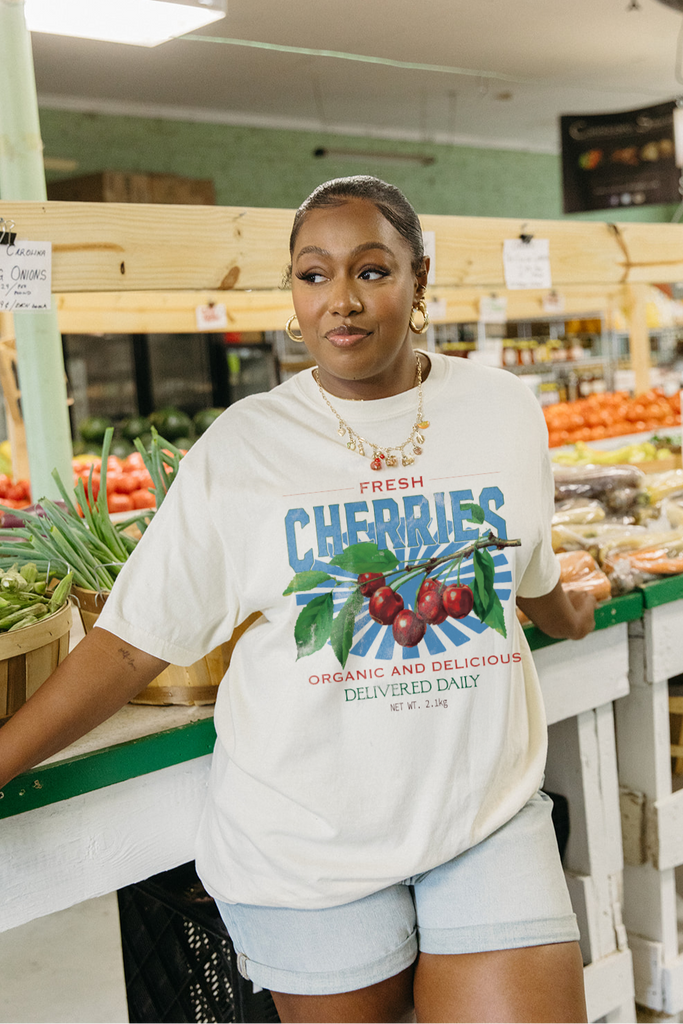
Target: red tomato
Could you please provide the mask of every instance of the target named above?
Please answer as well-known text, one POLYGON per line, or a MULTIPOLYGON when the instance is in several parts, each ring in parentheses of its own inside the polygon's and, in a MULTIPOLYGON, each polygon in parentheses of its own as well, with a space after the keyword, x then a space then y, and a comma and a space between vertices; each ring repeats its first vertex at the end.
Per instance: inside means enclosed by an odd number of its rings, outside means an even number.
POLYGON ((107 477, 107 494, 109 495, 115 492, 119 491, 119 483, 123 474, 119 472, 111 471, 108 468, 107 477))
POLYGON ((144 469, 144 461, 142 456, 139 452, 135 451, 128 456, 123 462, 123 468, 126 473, 134 470, 144 469))
POLYGON ((24 487, 22 483, 18 482, 10 485, 7 489, 6 497, 10 499, 14 502, 21 502, 25 500, 26 496, 24 487))
POLYGON ((153 494, 141 487, 140 489, 133 491, 129 498, 131 498, 135 509, 152 508, 156 507, 156 500, 153 494))
POLYGON ((3 498, 7 496, 7 490, 12 482, 9 476, 4 474, 0 474, 0 498, 3 498))
POLYGON ((116 492, 123 494, 130 494, 135 490, 140 488, 142 482, 138 482, 138 474, 132 472, 128 473, 124 472, 117 477, 117 483, 116 492))
POLYGON ((129 511, 134 508, 133 500, 129 494, 115 493, 108 493, 107 500, 107 506, 110 513, 129 511))

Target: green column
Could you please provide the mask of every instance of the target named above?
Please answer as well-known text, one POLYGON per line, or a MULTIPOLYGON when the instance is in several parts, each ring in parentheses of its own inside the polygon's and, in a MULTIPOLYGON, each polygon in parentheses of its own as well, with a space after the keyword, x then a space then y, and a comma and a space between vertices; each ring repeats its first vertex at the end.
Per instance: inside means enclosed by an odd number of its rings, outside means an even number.
MULTIPOLYGON (((56 312, 46 313, 19 313, 14 318, 22 409, 26 431, 33 501, 45 496, 55 498, 60 496, 50 474, 57 469, 66 485, 70 487, 72 447, 68 413, 64 362, 56 312)), ((0 38, 2 42, 0 62, 0 200, 46 200, 46 189, 31 42, 24 15, 24 0, 0 0, 0 38)), ((25 237, 20 222, 15 227, 19 238, 25 237)))

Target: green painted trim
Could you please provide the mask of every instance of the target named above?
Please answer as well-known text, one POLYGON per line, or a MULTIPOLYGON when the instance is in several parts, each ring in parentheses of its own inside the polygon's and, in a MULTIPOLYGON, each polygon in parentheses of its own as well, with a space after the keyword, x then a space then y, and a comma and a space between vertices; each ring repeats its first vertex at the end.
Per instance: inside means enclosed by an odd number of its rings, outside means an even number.
MULTIPOLYGON (((635 591, 615 598, 598 606, 595 613, 596 625, 596 630, 601 630, 621 623, 634 621, 642 617, 643 609, 643 599, 640 592, 635 591)), ((527 640, 532 651, 565 641, 559 639, 551 638, 534 625, 526 625, 524 629, 527 640)))
POLYGON ((654 608, 666 603, 682 599, 683 597, 683 575, 677 575, 642 585, 641 590, 645 608, 654 608))
POLYGON ((69 759, 40 767, 18 776, 8 784, 0 794, 0 819, 5 818, 90 792, 213 752, 216 735, 213 718, 206 718, 190 724, 143 737, 69 759))

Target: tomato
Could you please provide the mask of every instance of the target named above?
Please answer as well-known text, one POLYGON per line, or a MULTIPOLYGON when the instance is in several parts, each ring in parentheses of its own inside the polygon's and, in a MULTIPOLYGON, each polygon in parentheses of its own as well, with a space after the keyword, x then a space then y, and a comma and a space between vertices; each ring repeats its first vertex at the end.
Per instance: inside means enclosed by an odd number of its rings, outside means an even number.
POLYGON ((128 456, 123 462, 123 468, 124 472, 129 472, 136 470, 145 469, 143 456, 139 452, 135 451, 128 456))
POLYGON ((121 494, 130 494, 135 490, 140 488, 141 484, 138 480, 138 474, 131 472, 129 473, 123 472, 117 476, 117 484, 116 491, 121 494))
POLYGON ((143 488, 131 492, 130 499, 132 500, 134 509, 153 508, 156 506, 156 500, 153 494, 143 488))
POLYGON ((110 513, 130 511, 135 508, 131 495, 119 493, 108 493, 107 498, 107 508, 110 513))

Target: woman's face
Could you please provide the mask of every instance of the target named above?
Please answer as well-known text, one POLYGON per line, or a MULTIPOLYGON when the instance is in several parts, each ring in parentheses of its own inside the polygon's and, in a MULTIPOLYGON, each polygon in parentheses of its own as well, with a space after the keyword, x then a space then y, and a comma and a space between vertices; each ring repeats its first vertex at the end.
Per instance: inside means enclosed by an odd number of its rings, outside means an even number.
POLYGON ((299 230, 292 258, 292 290, 294 306, 305 344, 318 364, 321 383, 325 389, 340 397, 378 398, 398 393, 413 386, 415 360, 410 339, 409 320, 413 303, 424 294, 428 266, 417 276, 411 267, 412 253, 407 242, 370 201, 349 198, 342 205, 316 209, 307 214, 299 230))

